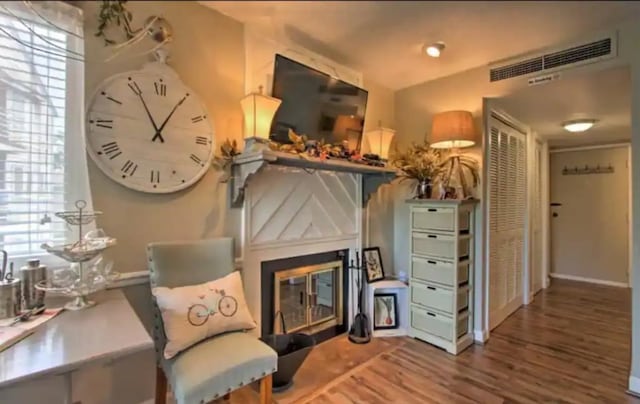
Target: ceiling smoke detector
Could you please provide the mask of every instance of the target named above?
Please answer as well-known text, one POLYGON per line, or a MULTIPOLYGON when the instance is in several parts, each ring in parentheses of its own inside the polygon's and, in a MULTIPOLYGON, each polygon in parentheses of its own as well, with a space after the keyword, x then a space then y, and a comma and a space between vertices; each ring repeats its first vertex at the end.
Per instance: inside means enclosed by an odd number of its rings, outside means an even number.
POLYGON ((445 44, 442 42, 437 42, 433 44, 425 47, 425 53, 430 56, 436 58, 440 56, 442 52, 445 48, 445 44))
POLYGON ((590 129, 596 123, 596 119, 579 119, 563 122, 562 127, 563 125, 564 129, 572 133, 583 132, 590 129))

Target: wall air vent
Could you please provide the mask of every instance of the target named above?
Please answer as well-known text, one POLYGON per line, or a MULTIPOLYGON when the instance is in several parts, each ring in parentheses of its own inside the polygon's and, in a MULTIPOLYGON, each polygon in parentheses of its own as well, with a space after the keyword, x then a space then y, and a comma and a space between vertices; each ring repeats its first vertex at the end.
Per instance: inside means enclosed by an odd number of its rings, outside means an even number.
POLYGON ((573 46, 560 50, 545 53, 514 62, 490 68, 490 81, 493 82, 540 72, 546 72, 549 70, 558 70, 581 65, 615 57, 616 55, 616 35, 614 34, 607 37, 591 42, 573 46))

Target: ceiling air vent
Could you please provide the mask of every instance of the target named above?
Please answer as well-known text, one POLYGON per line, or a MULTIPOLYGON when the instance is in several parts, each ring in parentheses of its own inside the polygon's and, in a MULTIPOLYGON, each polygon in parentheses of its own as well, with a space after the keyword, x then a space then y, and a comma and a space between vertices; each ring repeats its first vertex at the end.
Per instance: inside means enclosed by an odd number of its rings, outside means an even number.
POLYGON ((526 59, 495 67, 490 69, 490 81, 493 82, 534 73, 576 66, 611 58, 615 56, 616 52, 615 34, 592 42, 572 46, 561 50, 544 53, 526 59))
POLYGON ((543 57, 537 57, 531 59, 505 66, 493 69, 490 70, 490 81, 492 82, 497 81, 541 71, 543 67, 543 57))

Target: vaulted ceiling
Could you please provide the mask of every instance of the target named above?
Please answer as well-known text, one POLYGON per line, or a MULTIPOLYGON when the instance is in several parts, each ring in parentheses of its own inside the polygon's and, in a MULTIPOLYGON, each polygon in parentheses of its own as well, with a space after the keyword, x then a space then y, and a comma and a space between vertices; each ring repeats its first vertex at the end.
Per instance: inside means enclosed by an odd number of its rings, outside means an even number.
POLYGON ((581 35, 609 27, 628 18, 640 15, 640 2, 610 1, 593 2, 571 1, 540 1, 518 2, 460 1, 440 2, 400 1, 267 1, 202 1, 201 3, 262 31, 276 39, 287 39, 363 72, 366 78, 371 79, 392 89, 398 89, 445 76, 558 43, 580 39, 581 35), (438 41, 446 42, 446 49, 439 59, 424 56, 423 46, 438 41))

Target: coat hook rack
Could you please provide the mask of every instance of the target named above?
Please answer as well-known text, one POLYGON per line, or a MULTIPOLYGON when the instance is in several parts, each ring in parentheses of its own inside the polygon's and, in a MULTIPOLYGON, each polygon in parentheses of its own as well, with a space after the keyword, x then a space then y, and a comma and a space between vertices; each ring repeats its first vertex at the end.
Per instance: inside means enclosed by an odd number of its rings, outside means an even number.
POLYGON ((615 172, 615 168, 610 164, 606 167, 602 167, 598 165, 594 167, 589 165, 582 167, 575 166, 572 168, 565 166, 562 171, 562 175, 577 175, 600 174, 611 174, 615 172))

